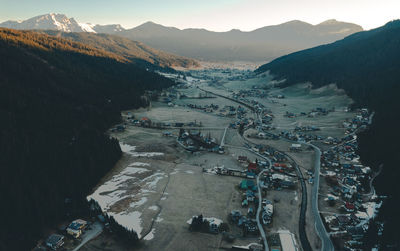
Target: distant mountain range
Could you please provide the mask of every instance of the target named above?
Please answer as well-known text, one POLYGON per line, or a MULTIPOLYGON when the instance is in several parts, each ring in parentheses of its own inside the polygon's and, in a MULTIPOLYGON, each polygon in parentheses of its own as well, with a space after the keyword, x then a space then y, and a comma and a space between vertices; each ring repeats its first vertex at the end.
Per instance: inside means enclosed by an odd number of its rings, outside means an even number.
MULTIPOLYGON (((317 88, 327 84, 336 83, 338 87, 344 89, 355 102, 357 107, 367 107, 376 113, 370 129, 358 135, 359 145, 358 151, 364 164, 376 168, 383 163, 383 170, 375 180, 374 184, 378 194, 388 195, 388 200, 384 203, 379 215, 378 220, 384 221, 385 226, 383 235, 380 240, 382 250, 398 250, 400 243, 398 236, 400 201, 399 187, 400 173, 398 166, 400 162, 399 148, 400 134, 399 128, 400 118, 400 69, 400 19, 388 23, 384 26, 373 30, 356 33, 332 44, 324 45, 294 53, 277 59, 260 67, 256 72, 260 73, 269 71, 277 79, 285 80, 285 85, 290 85, 298 83, 311 82, 313 87, 317 88)), ((373 225, 366 239, 361 242, 364 243, 363 250, 370 250, 375 243, 377 226, 373 225)))
POLYGON ((157 49, 183 56, 208 61, 252 61, 256 62, 269 61, 280 56, 299 50, 336 41, 356 32, 362 31, 362 27, 355 24, 329 20, 316 25, 296 20, 277 25, 267 26, 248 32, 233 30, 226 32, 215 32, 202 29, 186 29, 182 30, 172 27, 166 27, 152 22, 148 22, 131 29, 125 29, 121 26, 116 24, 110 25, 98 25, 79 23, 74 18, 69 18, 62 14, 48 14, 21 21, 8 21, 1 23, 0 27, 16 29, 34 29, 57 30, 65 32, 81 32, 104 33, 122 36, 133 40, 142 42, 157 49))
POLYGON ((317 25, 313 25, 300 21, 293 21, 278 25, 268 26, 249 32, 243 32, 239 30, 233 30, 226 32, 214 32, 202 29, 188 29, 182 30, 171 27, 165 27, 161 25, 149 22, 132 29, 123 31, 117 34, 143 42, 153 47, 180 55, 203 60, 250 61, 268 61, 291 52, 310 47, 335 41, 353 33, 363 30, 357 25, 330 20, 317 25))

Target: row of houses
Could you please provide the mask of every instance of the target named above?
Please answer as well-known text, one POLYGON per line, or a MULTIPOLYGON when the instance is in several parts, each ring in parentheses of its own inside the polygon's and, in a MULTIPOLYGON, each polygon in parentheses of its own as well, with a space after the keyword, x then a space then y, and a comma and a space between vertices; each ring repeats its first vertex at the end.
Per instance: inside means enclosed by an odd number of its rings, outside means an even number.
MULTIPOLYGON (((362 243, 364 236, 369 228, 370 222, 375 216, 381 204, 380 200, 375 196, 366 195, 367 189, 369 190, 369 181, 371 178, 371 168, 365 166, 360 163, 360 159, 356 152, 358 148, 357 137, 353 134, 349 134, 335 142, 333 147, 328 150, 323 152, 321 158, 321 165, 327 169, 324 175, 329 188, 329 193, 326 200, 330 206, 336 205, 338 209, 337 214, 331 215, 326 215, 324 218, 331 232, 332 237, 338 239, 341 244, 341 248, 356 249, 362 247, 362 243)), ((344 122, 344 127, 354 132, 367 124, 369 120, 369 115, 368 110, 364 109, 359 111, 355 118, 344 122)))
MULTIPOLYGON (((82 234, 85 230, 88 224, 87 221, 81 219, 77 219, 73 221, 65 228, 65 232, 64 234, 68 235, 75 239, 78 239, 82 234)), ((65 239, 66 237, 62 234, 58 234, 54 233, 54 234, 49 235, 45 241, 45 246, 50 249, 53 250, 57 250, 63 247, 65 243, 65 239)), ((38 246, 35 250, 46 250, 46 248, 42 246, 38 246)))

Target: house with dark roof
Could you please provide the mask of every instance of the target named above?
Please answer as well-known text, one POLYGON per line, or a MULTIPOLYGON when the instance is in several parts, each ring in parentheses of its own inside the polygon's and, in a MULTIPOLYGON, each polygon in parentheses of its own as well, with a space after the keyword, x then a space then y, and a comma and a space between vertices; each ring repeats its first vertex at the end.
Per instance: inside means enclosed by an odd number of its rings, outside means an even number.
POLYGON ((51 248, 51 249, 56 250, 62 246, 64 245, 64 236, 62 235, 57 234, 53 234, 49 236, 46 241, 46 245, 51 248))

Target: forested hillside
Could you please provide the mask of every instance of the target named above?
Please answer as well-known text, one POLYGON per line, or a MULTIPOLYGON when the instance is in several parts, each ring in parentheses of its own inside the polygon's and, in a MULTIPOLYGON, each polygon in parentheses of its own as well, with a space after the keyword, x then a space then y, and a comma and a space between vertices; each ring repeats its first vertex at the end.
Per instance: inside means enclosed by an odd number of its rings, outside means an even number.
POLYGON ((376 168, 381 164, 384 164, 383 171, 377 178, 375 183, 378 193, 389 195, 389 198, 385 204, 380 215, 386 222, 383 240, 386 244, 395 243, 399 246, 398 233, 398 228, 400 224, 399 207, 400 196, 399 191, 400 170, 398 166, 400 162, 400 156, 398 152, 400 139, 399 123, 400 119, 400 57, 400 20, 389 23, 382 27, 369 31, 354 34, 344 39, 331 44, 317 47, 288 55, 277 59, 268 64, 261 66, 256 72, 264 72, 269 71, 278 79, 286 79, 285 84, 289 85, 301 82, 311 82, 315 88, 332 83, 337 83, 338 87, 343 88, 355 101, 357 106, 365 106, 376 112, 371 129, 359 135, 361 160, 376 168))
POLYGON ((45 33, 49 35, 65 38, 78 42, 86 44, 95 48, 114 53, 129 60, 137 65, 152 69, 179 67, 184 68, 198 67, 199 63, 192 59, 175 55, 154 49, 142 43, 118 36, 105 34, 85 33, 81 32, 77 33, 66 32, 51 30, 44 31, 37 31, 45 33))
POLYGON ((79 43, 32 32, 0 29, 0 163, 1 173, 0 178, 2 227, 0 231, 0 250, 29 250, 45 228, 66 218, 66 214, 72 215, 80 211, 87 195, 105 173, 111 169, 122 154, 118 142, 105 134, 106 129, 120 120, 120 110, 147 105, 147 100, 141 97, 145 91, 171 86, 172 82, 158 75, 145 71, 130 63, 124 57, 79 43))

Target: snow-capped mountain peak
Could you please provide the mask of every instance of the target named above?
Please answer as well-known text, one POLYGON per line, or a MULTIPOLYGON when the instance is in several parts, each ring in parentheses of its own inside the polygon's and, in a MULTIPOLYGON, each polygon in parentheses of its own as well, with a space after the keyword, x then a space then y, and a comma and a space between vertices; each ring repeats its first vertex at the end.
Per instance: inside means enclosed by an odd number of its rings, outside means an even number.
POLYGON ((37 29, 53 30, 57 30, 65 32, 94 32, 92 25, 88 24, 80 24, 73 18, 68 18, 65 14, 52 13, 38 16, 22 21, 7 21, 0 24, 1 27, 16 29, 24 29, 28 30, 37 29))
POLYGON ((97 32, 93 29, 95 26, 95 25, 88 23, 78 23, 81 28, 84 32, 90 32, 95 33, 97 32))
POLYGON ((122 26, 118 24, 102 25, 96 25, 88 23, 79 23, 73 18, 68 18, 65 14, 52 13, 38 16, 22 21, 12 21, 12 20, 0 23, 0 27, 15 29, 33 30, 37 29, 50 30, 57 30, 65 32, 82 32, 103 33, 107 33, 112 34, 120 32, 125 30, 122 26))
POLYGON ((58 14, 52 13, 51 14, 43 16, 42 18, 48 19, 48 17, 52 18, 48 21, 52 22, 52 24, 56 26, 57 30, 68 32, 74 31, 78 31, 79 24, 72 18, 70 19, 66 16, 62 14, 58 14))

